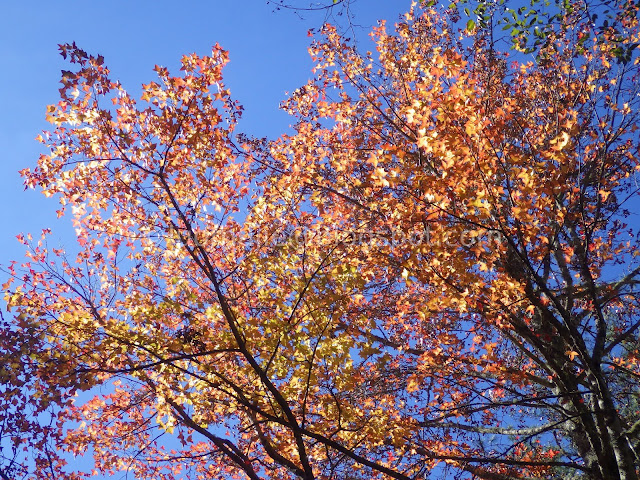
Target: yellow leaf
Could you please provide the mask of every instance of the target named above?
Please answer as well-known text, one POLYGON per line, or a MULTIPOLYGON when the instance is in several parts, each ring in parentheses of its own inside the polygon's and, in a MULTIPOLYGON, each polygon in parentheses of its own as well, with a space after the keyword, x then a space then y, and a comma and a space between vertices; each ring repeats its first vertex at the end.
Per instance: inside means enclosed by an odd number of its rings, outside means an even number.
POLYGON ((573 361, 575 357, 579 355, 576 351, 572 351, 572 350, 570 351, 566 351, 565 354, 567 354, 569 357, 571 361, 573 361))
POLYGON ((420 388, 418 380, 416 376, 410 376, 407 381, 407 385, 406 390, 411 393, 416 391, 420 388))

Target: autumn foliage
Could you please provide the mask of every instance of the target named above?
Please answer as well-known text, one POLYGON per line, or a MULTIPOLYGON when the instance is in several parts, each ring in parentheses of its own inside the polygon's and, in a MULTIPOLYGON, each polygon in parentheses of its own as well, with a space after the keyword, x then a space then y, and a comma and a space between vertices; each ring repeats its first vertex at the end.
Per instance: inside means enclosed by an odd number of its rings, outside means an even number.
MULTIPOLYGON (((46 111, 54 130, 40 137, 49 150, 34 168, 23 172, 26 184, 60 201, 60 216, 71 215, 79 245, 67 251, 53 244, 45 230, 41 238, 20 237, 28 249, 28 261, 11 265, 4 291, 10 314, 5 314, 0 341, 2 392, 2 478, 85 478, 72 464, 73 455, 92 457, 95 471, 109 475, 131 473, 131 478, 363 479, 481 478, 491 480, 534 478, 637 479, 640 464, 639 323, 637 227, 638 123, 640 97, 637 54, 621 62, 611 41, 576 41, 589 25, 577 24, 551 34, 537 58, 499 51, 487 30, 467 30, 453 13, 415 7, 393 29, 383 24, 371 33, 378 52, 365 55, 328 25, 309 48, 316 62, 315 77, 282 105, 294 118, 294 131, 268 143, 234 131, 242 109, 230 97, 221 77, 228 55, 216 45, 210 56, 185 55, 178 76, 159 66, 138 101, 112 78, 103 60, 69 44, 60 47, 72 70, 63 72, 61 100, 46 111)), ((621 19, 626 38, 639 42, 636 17, 621 19)))

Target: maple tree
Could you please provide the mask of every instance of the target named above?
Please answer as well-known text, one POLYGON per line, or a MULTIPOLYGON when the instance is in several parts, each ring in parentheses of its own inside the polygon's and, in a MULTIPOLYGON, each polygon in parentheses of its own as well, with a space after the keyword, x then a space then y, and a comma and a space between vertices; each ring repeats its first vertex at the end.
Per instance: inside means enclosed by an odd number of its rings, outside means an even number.
POLYGON ((514 4, 501 0, 481 0, 472 2, 468 0, 451 2, 451 7, 462 11, 468 19, 467 24, 468 28, 478 28, 486 31, 492 36, 497 37, 495 30, 507 31, 514 49, 530 53, 544 52, 553 42, 560 30, 563 34, 580 32, 575 39, 574 53, 579 54, 583 52, 582 45, 593 41, 607 44, 617 61, 627 62, 631 60, 637 45, 633 36, 627 37, 624 32, 629 21, 637 15, 637 5, 631 1, 608 0, 597 1, 587 0, 530 0, 529 4, 514 4))
MULTIPOLYGON (((493 480, 566 477, 605 480, 638 478, 640 434, 637 289, 640 271, 632 210, 637 197, 639 88, 637 53, 619 63, 616 42, 582 41, 584 25, 550 32, 539 64, 497 51, 484 30, 460 27, 454 14, 425 6, 413 9, 389 32, 383 23, 371 34, 378 53, 362 54, 328 25, 310 49, 316 63, 315 78, 292 94, 282 107, 295 117, 294 131, 271 143, 234 132, 241 111, 221 80, 228 54, 216 45, 210 56, 185 55, 180 76, 156 66, 157 80, 146 84, 138 101, 111 78, 103 60, 69 44, 60 48, 74 69, 63 72, 60 102, 47 110, 55 130, 40 137, 51 151, 24 173, 26 184, 60 200, 60 216, 71 212, 79 244, 74 252, 51 246, 47 229, 40 239, 20 238, 28 248, 28 262, 11 265, 3 291, 13 318, 4 320, 0 342, 3 414, 0 418, 4 478, 84 478, 67 463, 71 455, 92 455, 96 473, 130 472, 137 478, 363 479, 478 478, 493 480)), ((623 16, 621 26, 630 44, 638 40, 637 17, 623 16)))

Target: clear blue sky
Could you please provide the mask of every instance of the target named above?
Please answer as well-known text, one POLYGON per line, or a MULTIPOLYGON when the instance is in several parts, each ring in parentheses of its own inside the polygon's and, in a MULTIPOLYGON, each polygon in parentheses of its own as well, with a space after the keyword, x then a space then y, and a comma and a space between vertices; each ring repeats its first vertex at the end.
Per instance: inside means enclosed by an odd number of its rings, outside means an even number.
MULTIPOLYGON (((52 240, 70 246, 74 241, 69 218, 58 220, 54 212, 58 205, 55 199, 45 197, 36 191, 24 191, 18 170, 34 166, 43 147, 33 139, 43 130, 50 128, 44 119, 45 106, 57 102, 61 69, 69 68, 58 54, 58 44, 76 41, 79 47, 93 54, 102 54, 114 77, 120 79, 126 88, 133 92, 154 78, 153 65, 158 64, 171 68, 177 66, 181 55, 189 53, 207 54, 216 42, 229 51, 231 61, 226 70, 225 81, 235 98, 245 106, 245 114, 239 130, 260 136, 275 137, 291 123, 290 118, 278 109, 279 102, 285 98, 285 93, 302 85, 310 76, 311 63, 307 50, 310 40, 307 36, 308 29, 322 25, 325 13, 305 13, 302 18, 289 10, 276 11, 263 0, 174 0, 88 1, 11 0, 4 2, 0 32, 0 265, 23 258, 24 249, 15 239, 16 234, 31 232, 37 235, 45 226, 53 229, 52 240)), ((371 26, 379 17, 393 21, 409 8, 410 0, 356 0, 353 8, 358 24, 371 26)), ((361 41, 366 41, 366 30, 360 29, 355 31, 361 41)), ((292 0, 303 6, 306 0, 292 0)), ((0 272, 0 284, 5 279, 0 272)))

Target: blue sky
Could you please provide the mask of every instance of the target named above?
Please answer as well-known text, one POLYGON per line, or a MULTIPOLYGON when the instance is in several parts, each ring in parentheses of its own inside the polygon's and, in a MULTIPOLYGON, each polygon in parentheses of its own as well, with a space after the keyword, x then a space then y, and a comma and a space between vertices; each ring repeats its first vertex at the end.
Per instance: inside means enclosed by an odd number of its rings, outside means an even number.
MULTIPOLYGON (((326 14, 321 12, 298 14, 285 10, 276 11, 264 0, 185 0, 181 2, 161 0, 144 0, 91 2, 72 0, 57 2, 41 0, 16 0, 3 3, 3 15, 0 23, 0 172, 0 265, 23 258, 24 249, 15 239, 16 234, 31 232, 37 235, 42 228, 53 228, 52 239, 69 246, 74 242, 70 219, 56 219, 57 201, 34 191, 24 191, 18 170, 34 166, 43 147, 33 139, 42 131, 49 128, 44 115, 46 105, 57 102, 61 69, 68 68, 58 51, 58 44, 74 42, 89 53, 103 55, 114 77, 120 80, 129 91, 136 92, 141 83, 147 83, 154 78, 153 66, 157 64, 171 68, 177 66, 182 55, 189 53, 207 54, 216 42, 229 51, 231 61, 225 72, 225 81, 235 98, 245 106, 245 113, 239 130, 259 136, 275 137, 286 130, 292 119, 278 109, 278 103, 291 91, 303 84, 311 74, 311 63, 307 50, 310 40, 306 31, 322 24, 326 14)), ((394 20, 409 8, 410 0, 356 0, 352 8, 359 25, 373 25, 379 17, 394 20)), ((359 40, 366 41, 367 29, 355 30, 359 40)), ((309 4, 304 0, 291 0, 300 5, 309 4)))

